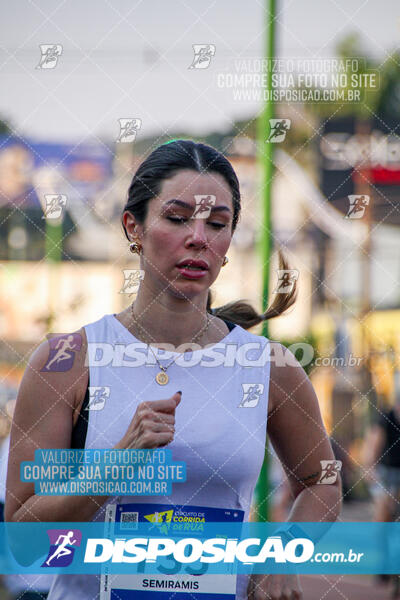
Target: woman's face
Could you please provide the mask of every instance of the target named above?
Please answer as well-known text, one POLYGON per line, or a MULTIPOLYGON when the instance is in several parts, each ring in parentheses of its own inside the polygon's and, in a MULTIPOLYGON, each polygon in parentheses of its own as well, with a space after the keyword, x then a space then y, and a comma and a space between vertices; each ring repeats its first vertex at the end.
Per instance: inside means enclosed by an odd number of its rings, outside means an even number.
POLYGON ((223 177, 216 173, 200 174, 192 170, 182 170, 163 182, 160 194, 149 202, 148 211, 144 226, 137 224, 137 232, 143 248, 143 266, 146 278, 151 278, 153 286, 165 289, 166 283, 172 283, 168 289, 173 293, 189 298, 208 290, 217 277, 230 244, 232 235, 233 204, 231 190, 223 177), (204 262, 200 269, 192 269, 184 266, 184 262, 190 259, 204 262))

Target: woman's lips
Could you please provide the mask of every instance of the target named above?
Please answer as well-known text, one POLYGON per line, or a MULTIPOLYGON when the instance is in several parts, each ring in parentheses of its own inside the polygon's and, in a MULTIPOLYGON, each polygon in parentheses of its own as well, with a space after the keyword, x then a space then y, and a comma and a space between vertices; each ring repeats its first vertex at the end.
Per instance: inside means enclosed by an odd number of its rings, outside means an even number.
POLYGON ((186 267, 177 267, 178 271, 185 277, 189 278, 190 279, 198 279, 204 277, 205 274, 206 276, 207 270, 205 269, 193 269, 186 267))

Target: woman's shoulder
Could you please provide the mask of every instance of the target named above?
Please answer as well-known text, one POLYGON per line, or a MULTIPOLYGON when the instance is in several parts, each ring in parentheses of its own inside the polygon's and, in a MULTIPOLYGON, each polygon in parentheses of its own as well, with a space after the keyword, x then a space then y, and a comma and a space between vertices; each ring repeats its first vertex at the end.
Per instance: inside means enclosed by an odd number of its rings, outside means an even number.
POLYGON ((66 394, 73 399, 73 405, 80 401, 81 396, 85 395, 88 382, 88 369, 86 365, 87 341, 85 327, 83 326, 77 330, 65 333, 49 333, 46 337, 35 349, 31 354, 23 377, 40 381, 44 389, 66 394))
POLYGON ((80 406, 84 399, 89 381, 89 370, 87 357, 88 345, 92 342, 106 339, 106 333, 112 324, 111 318, 113 315, 107 313, 86 323, 78 329, 63 333, 49 333, 46 337, 36 348, 31 355, 28 364, 29 370, 39 375, 43 382, 62 390, 69 390, 73 395, 73 405, 75 409, 80 406))
POLYGON ((311 382, 301 363, 297 359, 290 349, 284 346, 281 342, 269 339, 270 382, 270 392, 271 402, 276 408, 281 404, 288 404, 288 398, 293 402, 295 398, 299 399, 302 395, 310 397, 314 395, 311 382))

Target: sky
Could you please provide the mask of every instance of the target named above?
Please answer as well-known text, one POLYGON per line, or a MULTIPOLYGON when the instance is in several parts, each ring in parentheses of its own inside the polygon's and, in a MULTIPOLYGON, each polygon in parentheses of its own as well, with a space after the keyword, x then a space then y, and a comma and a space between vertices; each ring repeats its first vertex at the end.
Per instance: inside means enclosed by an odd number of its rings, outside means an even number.
MULTIPOLYGON (((186 130, 199 135, 214 129, 226 131, 234 120, 253 116, 261 106, 258 100, 235 100, 230 90, 218 88, 216 79, 219 72, 228 70, 235 59, 261 57, 263 53, 266 19, 264 5, 260 0, 104 0, 88 0, 78 3, 71 0, 17 0, 3 5, 1 21, 0 66, 1 87, 0 116, 9 120, 17 134, 43 141, 77 142, 101 139, 117 139, 120 118, 139 118, 142 126, 138 134, 142 136, 186 130), (192 44, 215 44, 215 55, 207 69, 189 69, 193 56, 192 44), (62 44, 62 52, 55 69, 37 69, 41 44, 62 44)), ((332 57, 339 38, 351 32, 360 32, 365 51, 382 60, 399 45, 400 27, 400 2, 394 0, 277 0, 277 55, 284 57, 332 57)))

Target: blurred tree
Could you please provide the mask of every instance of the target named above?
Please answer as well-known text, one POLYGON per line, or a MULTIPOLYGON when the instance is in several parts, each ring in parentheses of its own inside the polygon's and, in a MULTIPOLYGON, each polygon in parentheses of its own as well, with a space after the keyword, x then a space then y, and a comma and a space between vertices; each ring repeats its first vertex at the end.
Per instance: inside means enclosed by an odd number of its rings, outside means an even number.
MULTIPOLYGON (((372 58, 364 48, 361 37, 358 33, 350 33, 341 39, 336 46, 336 53, 337 57, 344 60, 349 59, 358 59, 358 67, 355 71, 348 69, 347 78, 350 85, 350 74, 355 73, 359 76, 366 74, 376 73, 378 77, 378 83, 377 88, 367 85, 363 87, 361 102, 350 102, 336 101, 316 103, 309 103, 306 107, 307 111, 322 118, 330 118, 334 114, 336 118, 344 116, 354 116, 362 120, 372 119, 375 115, 390 122, 398 121, 400 117, 400 54, 397 50, 390 53, 382 60, 372 58)), ((348 89, 351 89, 349 84, 348 89)))
POLYGON ((10 124, 5 120, 0 117, 0 136, 5 135, 11 134, 12 132, 12 130, 10 124))
POLYGON ((294 344, 299 344, 299 346, 295 352, 293 348, 295 358, 300 361, 305 372, 310 375, 315 366, 315 360, 322 356, 319 354, 317 340, 313 333, 309 332, 308 334, 299 338, 283 339, 279 339, 280 343, 287 348, 289 348, 294 344), (308 345, 310 346, 311 354, 312 357, 310 361, 306 363, 306 358, 308 355, 308 350, 301 349, 308 345), (305 362, 305 364, 301 363, 305 362))
POLYGON ((389 123, 395 121, 396 125, 400 120, 400 52, 397 51, 388 57, 382 65, 380 69, 380 86, 376 108, 376 112, 384 122, 389 123))

